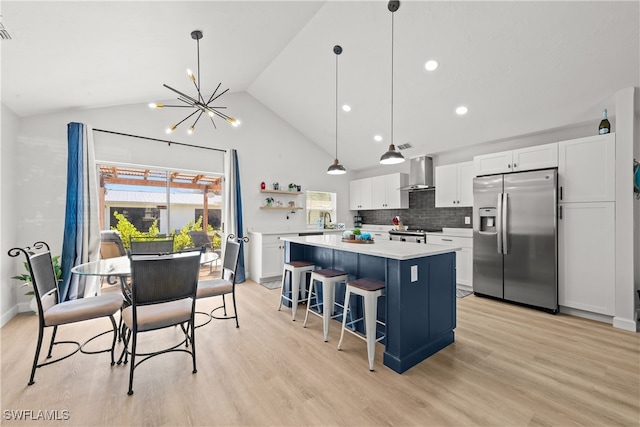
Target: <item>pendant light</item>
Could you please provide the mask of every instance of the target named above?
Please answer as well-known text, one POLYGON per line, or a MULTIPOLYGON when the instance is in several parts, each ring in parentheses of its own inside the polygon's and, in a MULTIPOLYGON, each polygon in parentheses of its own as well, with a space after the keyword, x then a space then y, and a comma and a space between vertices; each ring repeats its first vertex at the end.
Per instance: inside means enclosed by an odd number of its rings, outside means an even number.
POLYGON ((405 161, 404 157, 398 150, 397 152, 395 146, 393 143, 393 103, 393 64, 394 42, 394 13, 400 8, 400 1, 394 0, 388 2, 388 10, 392 13, 391 50, 391 143, 387 152, 380 157, 380 164, 388 165, 401 163, 405 161))
POLYGON ((336 117, 335 123, 336 129, 335 136, 336 140, 335 147, 335 158, 333 164, 328 167, 327 174, 334 175, 339 175, 344 174, 347 172, 345 168, 339 162, 337 154, 338 140, 338 57, 342 52, 342 47, 338 45, 333 47, 333 51, 336 56, 336 109, 335 107, 336 117))

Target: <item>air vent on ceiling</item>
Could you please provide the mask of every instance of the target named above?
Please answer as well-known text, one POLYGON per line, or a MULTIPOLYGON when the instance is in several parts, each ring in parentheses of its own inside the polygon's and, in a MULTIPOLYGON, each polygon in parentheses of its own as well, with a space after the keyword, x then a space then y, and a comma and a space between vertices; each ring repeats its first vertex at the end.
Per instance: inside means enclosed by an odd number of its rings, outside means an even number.
POLYGON ((405 143, 403 144, 396 145, 398 146, 396 147, 400 150, 408 149, 414 147, 409 143, 405 143))

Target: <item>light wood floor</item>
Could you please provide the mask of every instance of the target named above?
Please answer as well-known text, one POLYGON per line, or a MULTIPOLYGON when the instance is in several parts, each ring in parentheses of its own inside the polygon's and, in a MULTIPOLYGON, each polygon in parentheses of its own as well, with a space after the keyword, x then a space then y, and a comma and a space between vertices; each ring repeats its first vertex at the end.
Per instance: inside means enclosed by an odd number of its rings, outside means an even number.
MULTIPOLYGON (((127 396, 128 366, 109 366, 108 355, 76 355, 65 361, 37 370, 35 385, 27 386, 37 332, 36 316, 19 315, 1 329, 1 404, 3 425, 128 426, 226 425, 348 426, 399 425, 506 425, 511 426, 576 425, 640 425, 640 334, 625 332, 600 323, 564 315, 557 316, 473 296, 458 299, 456 342, 400 376, 382 364, 383 345, 377 347, 375 372, 368 372, 365 343, 347 333, 342 352, 335 350, 339 336, 338 322, 333 322, 329 343, 322 342, 321 319, 311 315, 309 327, 302 329, 303 311, 299 310, 297 322, 291 322, 289 309, 277 312, 278 292, 249 281, 237 287, 240 321, 240 330, 230 321, 216 321, 196 331, 198 373, 192 375, 190 357, 182 353, 161 356, 141 364, 134 376, 134 396, 127 396), (55 422, 7 420, 7 410, 68 411, 69 420, 55 422)), ((81 326, 61 327, 59 338, 86 337, 110 323, 100 320, 81 326)), ((181 335, 179 328, 149 334, 140 345, 153 346, 181 335)), ((199 308, 213 307, 217 301, 198 301, 199 308)))

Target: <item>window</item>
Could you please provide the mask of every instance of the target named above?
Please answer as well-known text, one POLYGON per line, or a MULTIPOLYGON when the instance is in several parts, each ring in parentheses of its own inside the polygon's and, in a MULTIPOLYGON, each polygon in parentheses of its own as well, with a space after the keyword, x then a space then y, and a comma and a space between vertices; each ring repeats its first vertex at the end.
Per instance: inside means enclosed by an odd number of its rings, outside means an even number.
POLYGON ((205 230, 212 232, 221 227, 222 197, 222 177, 218 175, 202 173, 133 166, 98 164, 98 170, 100 177, 100 229, 117 228, 120 232, 126 247, 130 238, 140 233, 154 235, 161 234, 177 236, 176 250, 180 250, 190 243, 190 239, 184 237, 189 230, 205 230))
POLYGON ((307 226, 316 226, 320 219, 324 225, 336 222, 336 193, 313 191, 306 191, 307 226))

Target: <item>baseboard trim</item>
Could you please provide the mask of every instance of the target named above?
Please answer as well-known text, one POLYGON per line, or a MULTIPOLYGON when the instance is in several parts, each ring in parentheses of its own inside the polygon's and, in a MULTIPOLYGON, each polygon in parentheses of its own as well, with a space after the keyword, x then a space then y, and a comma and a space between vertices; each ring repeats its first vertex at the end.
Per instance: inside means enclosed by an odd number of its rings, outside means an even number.
POLYGON ((572 315, 579 317, 586 318, 592 320, 599 321, 604 323, 613 324, 613 317, 597 313, 590 312, 578 309, 562 306, 560 306, 560 313, 572 315))
POLYGON ((613 320, 613 326, 619 329, 621 329, 633 332, 638 332, 638 326, 637 322, 631 319, 626 319, 618 317, 614 317, 613 320))

